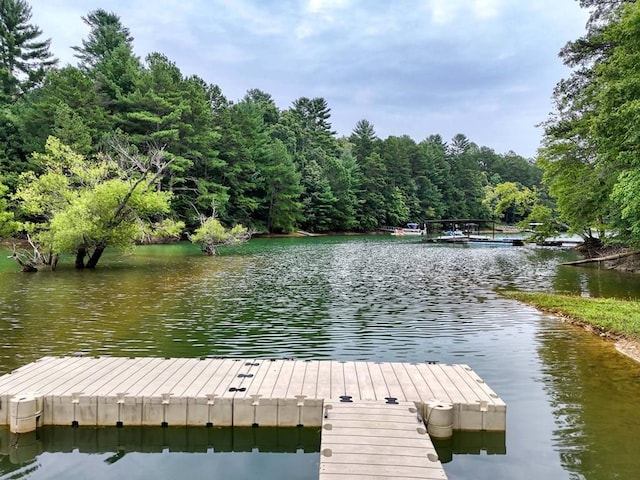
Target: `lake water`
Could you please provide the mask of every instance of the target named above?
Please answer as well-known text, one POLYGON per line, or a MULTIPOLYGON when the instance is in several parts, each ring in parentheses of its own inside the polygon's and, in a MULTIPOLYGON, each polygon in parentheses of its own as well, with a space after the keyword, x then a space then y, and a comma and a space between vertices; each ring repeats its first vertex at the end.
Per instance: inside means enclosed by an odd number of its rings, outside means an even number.
MULTIPOLYGON (((139 247, 133 255, 108 254, 95 271, 75 271, 68 260, 55 272, 24 273, 0 251, 0 374, 47 355, 106 355, 188 357, 217 356, 423 362, 468 363, 508 404, 506 434, 455 434, 452 440, 437 445, 450 480, 492 479, 640 479, 640 418, 637 414, 640 391, 640 366, 616 352, 611 344, 527 306, 498 297, 495 286, 635 298, 640 297, 640 275, 558 265, 575 257, 570 251, 524 247, 452 246, 421 243, 411 237, 372 236, 287 239, 259 239, 209 258, 190 245, 139 247)), ((240 478, 317 479, 319 432, 308 429, 92 429, 46 428, 36 436, 24 437, 18 450, 13 437, 0 431, 0 479, 105 478, 184 478, 240 478)))

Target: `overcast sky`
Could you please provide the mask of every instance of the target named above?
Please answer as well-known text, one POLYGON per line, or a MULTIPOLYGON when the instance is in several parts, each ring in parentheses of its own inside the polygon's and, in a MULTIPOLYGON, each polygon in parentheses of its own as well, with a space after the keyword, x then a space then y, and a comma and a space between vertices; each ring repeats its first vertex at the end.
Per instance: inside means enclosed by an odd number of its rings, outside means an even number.
POLYGON ((31 0, 32 22, 42 28, 44 37, 52 39, 52 51, 64 64, 76 64, 70 46, 79 45, 89 30, 80 18, 98 7, 118 14, 135 39, 134 50, 142 58, 154 50, 163 53, 178 65, 184 75, 198 74, 208 83, 218 84, 227 98, 236 102, 248 89, 258 88, 269 93, 283 110, 299 97, 325 97, 331 109, 331 123, 339 135, 349 135, 359 118, 371 121, 379 137, 406 134, 419 141, 436 132, 449 141, 456 133, 463 133, 472 141, 501 153, 511 150, 526 157, 535 157, 542 133, 535 125, 546 119, 552 107, 551 97, 554 84, 569 73, 556 54, 566 42, 583 34, 588 12, 579 8, 576 0, 72 0, 31 0))

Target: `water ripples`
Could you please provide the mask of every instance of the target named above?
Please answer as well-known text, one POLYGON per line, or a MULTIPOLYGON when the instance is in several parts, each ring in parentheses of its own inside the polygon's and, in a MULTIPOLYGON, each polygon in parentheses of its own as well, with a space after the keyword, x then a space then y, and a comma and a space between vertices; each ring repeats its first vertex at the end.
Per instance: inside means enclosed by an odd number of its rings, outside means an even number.
POLYGON ((479 338, 495 344, 497 337, 488 334, 530 320, 520 305, 498 299, 492 289, 497 286, 543 289, 553 287, 559 253, 552 254, 521 248, 474 248, 439 246, 379 237, 363 239, 325 239, 309 241, 253 241, 247 253, 209 258, 197 255, 186 248, 168 256, 161 246, 144 248, 134 257, 109 256, 96 272, 61 271, 54 275, 44 273, 33 276, 7 273, 2 285, 2 331, 9 334, 9 345, 22 351, 27 358, 50 354, 80 353, 176 356, 201 356, 216 355, 421 361, 428 357, 449 361, 461 356, 486 355, 487 345, 479 345, 479 338))
POLYGON ((22 274, 0 262, 0 374, 46 355, 110 355, 184 357, 228 356, 262 358, 312 358, 319 359, 461 363, 470 364, 509 405, 507 456, 460 457, 446 467, 450 478, 575 478, 606 479, 640 469, 634 453, 615 446, 632 444, 640 433, 633 402, 627 402, 605 418, 601 415, 608 399, 638 398, 638 367, 619 360, 609 345, 516 302, 501 299, 494 291, 494 287, 515 287, 527 290, 552 290, 587 295, 640 296, 640 279, 629 274, 558 266, 572 253, 523 247, 475 247, 428 245, 406 239, 371 237, 252 241, 244 247, 217 257, 203 257, 191 246, 141 248, 136 256, 124 258, 110 253, 97 271, 78 272, 62 267, 57 273, 22 274))

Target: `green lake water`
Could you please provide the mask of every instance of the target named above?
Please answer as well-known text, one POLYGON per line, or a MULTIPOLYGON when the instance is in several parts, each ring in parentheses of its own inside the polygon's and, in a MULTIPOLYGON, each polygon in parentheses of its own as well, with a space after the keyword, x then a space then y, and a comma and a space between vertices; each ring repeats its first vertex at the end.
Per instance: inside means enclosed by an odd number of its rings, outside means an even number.
MULTIPOLYGON (((17 264, 0 251, 0 375, 46 355, 106 355, 188 357, 216 356, 421 362, 426 360, 470 365, 508 404, 506 434, 455 434, 452 440, 436 445, 450 480, 577 479, 599 480, 640 478, 640 365, 617 353, 610 343, 527 306, 497 297, 495 286, 595 295, 640 298, 640 275, 558 265, 575 257, 569 251, 523 247, 455 246, 424 244, 411 237, 372 236, 287 239, 259 239, 209 258, 189 244, 139 247, 133 255, 107 254, 95 271, 74 271, 71 260, 62 263, 57 272, 21 273, 17 264)), ((135 429, 47 428, 19 439, 0 429, 0 479, 169 479, 176 478, 207 479, 318 479, 320 433, 312 429, 135 429)))

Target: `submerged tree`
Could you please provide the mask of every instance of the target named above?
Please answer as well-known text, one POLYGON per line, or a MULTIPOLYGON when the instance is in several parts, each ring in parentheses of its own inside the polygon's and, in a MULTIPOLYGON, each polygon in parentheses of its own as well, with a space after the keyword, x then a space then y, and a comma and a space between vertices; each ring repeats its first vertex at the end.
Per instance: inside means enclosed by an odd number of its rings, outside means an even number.
POLYGON ((201 224, 189 238, 195 244, 200 245, 202 251, 211 256, 216 255, 216 247, 238 244, 248 241, 251 237, 251 231, 241 225, 237 225, 230 229, 225 228, 216 217, 215 209, 210 217, 199 214, 201 224))
POLYGON ((54 137, 49 137, 43 154, 34 154, 35 159, 40 165, 43 173, 26 172, 21 175, 19 187, 14 197, 18 202, 23 213, 32 219, 24 224, 24 230, 32 235, 38 254, 43 251, 53 254, 40 257, 51 261, 54 255, 61 253, 74 253, 76 269, 95 268, 105 249, 111 247, 124 249, 131 246, 142 237, 154 217, 168 213, 171 194, 157 189, 160 178, 170 162, 165 158, 162 149, 155 149, 147 155, 141 155, 124 144, 115 142, 111 145, 114 153, 101 155, 95 159, 86 159, 69 148, 54 137))

